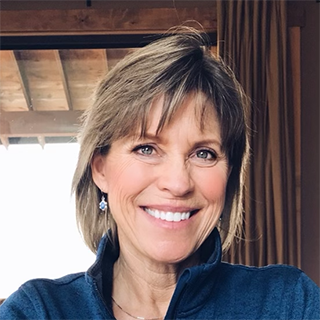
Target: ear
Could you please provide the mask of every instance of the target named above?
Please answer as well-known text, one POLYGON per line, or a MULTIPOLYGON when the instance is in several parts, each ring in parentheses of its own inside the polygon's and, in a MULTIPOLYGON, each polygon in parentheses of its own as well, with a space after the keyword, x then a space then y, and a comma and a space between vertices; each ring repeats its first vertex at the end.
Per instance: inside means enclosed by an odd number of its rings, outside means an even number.
POLYGON ((91 164, 92 178, 97 187, 103 192, 108 194, 108 185, 106 176, 105 171, 106 157, 100 154, 95 154, 92 159, 91 164))

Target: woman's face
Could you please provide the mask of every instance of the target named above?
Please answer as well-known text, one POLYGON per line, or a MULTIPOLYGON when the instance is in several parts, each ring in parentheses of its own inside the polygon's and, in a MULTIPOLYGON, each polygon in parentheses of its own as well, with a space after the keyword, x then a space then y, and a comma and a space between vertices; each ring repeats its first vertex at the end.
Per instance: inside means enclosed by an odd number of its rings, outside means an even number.
POLYGON ((151 110, 145 138, 133 137, 124 138, 113 143, 107 156, 96 156, 93 161, 92 166, 93 177, 96 184, 103 192, 108 193, 108 199, 109 207, 117 225, 121 252, 127 251, 142 259, 148 259, 159 263, 177 263, 184 260, 195 252, 208 236, 217 224, 224 205, 226 188, 229 173, 228 162, 221 150, 221 141, 219 124, 214 111, 207 112, 205 124, 200 129, 200 123, 195 111, 195 99, 190 96, 173 117, 171 122, 157 135, 156 131, 162 111, 162 99, 155 102, 151 110))

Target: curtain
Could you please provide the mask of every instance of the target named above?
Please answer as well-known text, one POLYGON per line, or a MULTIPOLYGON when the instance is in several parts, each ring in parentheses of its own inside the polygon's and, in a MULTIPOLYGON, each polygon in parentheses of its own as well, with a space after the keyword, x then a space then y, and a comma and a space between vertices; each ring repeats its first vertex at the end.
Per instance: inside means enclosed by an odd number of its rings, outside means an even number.
POLYGON ((268 0, 251 1, 241 0, 235 1, 223 0, 217 2, 218 38, 218 49, 219 53, 234 71, 240 83, 251 100, 251 104, 248 113, 250 133, 251 158, 246 180, 245 188, 243 234, 232 246, 224 258, 228 262, 259 266, 274 263, 285 263, 300 267, 300 212, 297 207, 299 194, 297 192, 295 175, 297 163, 295 163, 296 152, 295 139, 295 114, 293 106, 293 86, 289 38, 288 33, 286 11, 286 1, 268 0))

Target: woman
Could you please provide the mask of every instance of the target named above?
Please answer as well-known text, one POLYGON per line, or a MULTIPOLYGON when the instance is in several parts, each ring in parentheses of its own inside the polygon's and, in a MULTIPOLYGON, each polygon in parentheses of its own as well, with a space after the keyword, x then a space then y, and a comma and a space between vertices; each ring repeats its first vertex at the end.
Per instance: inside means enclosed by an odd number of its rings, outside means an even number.
POLYGON ((130 320, 135 319, 319 319, 319 289, 301 270, 286 266, 271 266, 260 268, 231 265, 221 262, 221 252, 229 247, 241 224, 243 176, 248 154, 247 129, 245 116, 246 98, 231 71, 218 59, 212 55, 207 40, 192 29, 182 29, 145 47, 124 59, 108 74, 98 87, 93 105, 86 113, 80 137, 81 147, 73 184, 76 196, 77 219, 86 243, 98 255, 95 264, 85 273, 70 275, 57 280, 31 280, 6 300, 0 310, 1 318, 106 319, 130 320))

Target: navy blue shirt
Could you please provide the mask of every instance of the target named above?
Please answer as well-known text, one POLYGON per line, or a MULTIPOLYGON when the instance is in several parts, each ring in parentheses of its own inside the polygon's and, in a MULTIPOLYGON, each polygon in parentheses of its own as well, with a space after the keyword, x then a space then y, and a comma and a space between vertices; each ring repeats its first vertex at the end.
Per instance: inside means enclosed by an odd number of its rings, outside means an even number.
MULTIPOLYGON (((279 265, 272 265, 260 268, 228 264, 221 261, 221 245, 218 231, 214 230, 203 246, 205 262, 200 265, 185 269, 179 279, 168 309, 165 319, 266 319, 320 319, 320 291, 318 287, 305 273, 294 267, 279 265)), ((72 274, 56 280, 42 279, 31 280, 25 283, 0 306, 0 319, 114 319, 111 300, 113 265, 119 255, 118 250, 113 248, 105 235, 100 242, 96 261, 92 267, 85 273, 72 274)))

